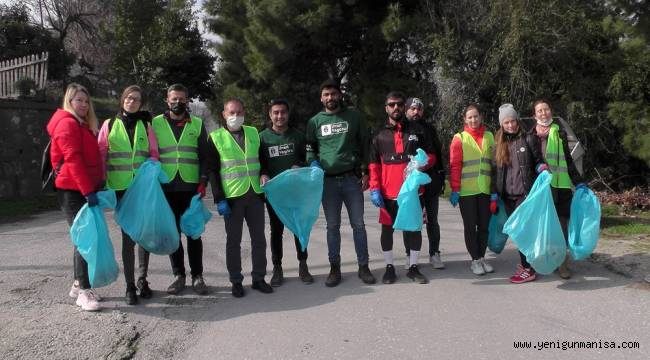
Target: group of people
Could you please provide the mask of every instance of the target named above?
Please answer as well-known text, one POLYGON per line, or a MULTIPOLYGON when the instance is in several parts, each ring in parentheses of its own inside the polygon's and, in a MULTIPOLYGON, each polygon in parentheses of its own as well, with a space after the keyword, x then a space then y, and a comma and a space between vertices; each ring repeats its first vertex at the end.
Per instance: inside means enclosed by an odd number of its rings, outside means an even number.
MULTIPOLYGON (((397 280, 393 252, 393 222, 398 211, 397 199, 409 161, 419 148, 427 153, 427 162, 418 165, 432 180, 419 191, 429 242, 429 261, 435 270, 444 268, 439 249, 438 199, 445 186, 445 171, 442 163, 441 144, 434 127, 423 120, 424 103, 419 99, 391 91, 385 98, 386 119, 376 131, 370 132, 361 114, 352 108, 344 106, 339 82, 329 79, 320 85, 320 99, 324 109, 309 120, 304 133, 289 125, 290 104, 284 99, 272 99, 268 105, 269 126, 260 132, 254 127, 246 125, 244 103, 236 98, 224 102, 222 126, 208 134, 201 118, 192 115, 188 109, 189 92, 182 84, 174 84, 167 89, 167 111, 155 117, 143 109, 143 90, 134 84, 121 92, 119 112, 100 126, 87 89, 77 84, 69 84, 61 108, 57 110, 46 127, 52 140, 51 157, 59 203, 70 225, 83 204, 98 205, 97 192, 106 189, 115 190, 119 202, 132 182, 139 166, 148 158, 156 159, 171 182, 161 185, 180 231, 180 219, 195 194, 205 197, 207 185, 211 187, 217 211, 224 218, 226 238, 226 262, 233 297, 244 297, 241 251, 243 223, 247 225, 251 243, 252 289, 269 294, 284 281, 282 266, 284 225, 270 204, 265 204, 270 218, 272 274, 269 285, 265 279, 267 273, 264 184, 287 169, 306 166, 319 167, 324 173, 322 204, 326 222, 326 235, 330 270, 324 285, 335 288, 341 281, 340 232, 342 205, 347 208, 358 264, 358 276, 365 284, 374 284, 376 280, 369 268, 368 243, 364 220, 364 191, 369 190, 371 202, 383 212, 380 241, 386 265, 382 282, 389 285, 397 280)), ((464 130, 453 137, 450 150, 449 179, 452 206, 460 205, 466 245, 471 258, 471 271, 479 276, 494 269, 485 261, 490 213, 496 213, 498 198, 502 200, 509 215, 524 200, 538 172, 549 170, 553 175, 553 197, 566 235, 572 184, 583 185, 569 154, 566 132, 554 122, 548 102, 541 100, 534 103, 534 116, 537 122, 531 132, 525 132, 513 106, 507 103, 499 108, 499 129, 494 137, 482 123, 482 115, 477 105, 469 105, 464 112, 464 130)), ((125 303, 132 305, 153 295, 147 277, 149 253, 138 245, 138 278, 135 277, 135 242, 122 230, 122 261, 126 284, 125 303)), ((74 254, 74 281, 69 294, 84 311, 100 310, 99 296, 89 283, 87 264, 75 247, 74 254)), ((187 238, 186 243, 192 289, 199 295, 208 291, 203 275, 203 247, 201 238, 187 238)), ((429 280, 418 269, 418 259, 423 239, 420 231, 403 231, 403 241, 407 259, 406 276, 419 284, 429 280)), ((167 289, 168 294, 179 294, 188 286, 182 240, 177 250, 169 256, 174 279, 167 289)), ((314 281, 307 264, 308 254, 294 235, 300 280, 308 285, 314 281)), ((535 280, 535 273, 522 254, 521 262, 510 281, 517 283, 535 280)), ((567 278, 570 274, 565 262, 560 269, 560 276, 567 278)))

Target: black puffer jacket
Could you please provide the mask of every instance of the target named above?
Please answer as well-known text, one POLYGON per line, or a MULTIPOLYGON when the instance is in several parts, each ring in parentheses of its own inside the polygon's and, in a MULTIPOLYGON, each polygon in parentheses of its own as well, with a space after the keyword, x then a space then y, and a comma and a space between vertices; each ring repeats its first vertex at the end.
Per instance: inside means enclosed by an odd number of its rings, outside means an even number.
MULTIPOLYGON (((521 170, 523 185, 526 194, 529 192, 537 176, 536 166, 544 163, 543 157, 540 151, 539 141, 536 135, 520 131, 515 135, 505 136, 510 149, 515 148, 516 150, 515 154, 510 153, 511 160, 515 155, 517 158, 517 162, 521 170)), ((491 192, 499 194, 500 198, 504 196, 506 192, 506 185, 507 173, 509 166, 497 166, 495 160, 492 167, 493 180, 491 183, 491 192)))

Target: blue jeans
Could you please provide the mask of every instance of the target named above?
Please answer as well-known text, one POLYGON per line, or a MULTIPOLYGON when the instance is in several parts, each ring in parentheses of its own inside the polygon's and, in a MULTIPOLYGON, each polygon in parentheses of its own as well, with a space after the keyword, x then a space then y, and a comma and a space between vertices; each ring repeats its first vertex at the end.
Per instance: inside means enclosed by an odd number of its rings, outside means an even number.
POLYGON ((359 266, 360 265, 368 265, 368 255, 367 236, 363 219, 364 211, 364 199, 359 178, 350 174, 349 176, 333 177, 326 177, 324 180, 323 197, 322 203, 327 225, 327 233, 328 255, 330 263, 340 263, 340 249, 341 237, 340 232, 342 204, 344 203, 346 207, 353 232, 353 238, 359 266))

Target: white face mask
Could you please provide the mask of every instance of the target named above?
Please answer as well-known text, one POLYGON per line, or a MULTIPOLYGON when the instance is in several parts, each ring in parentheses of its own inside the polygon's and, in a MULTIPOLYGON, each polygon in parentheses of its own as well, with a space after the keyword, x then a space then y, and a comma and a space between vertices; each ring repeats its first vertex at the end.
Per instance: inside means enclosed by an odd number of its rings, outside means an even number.
POLYGON ((227 125, 230 130, 236 131, 240 129, 244 122, 244 116, 231 116, 226 119, 227 125))

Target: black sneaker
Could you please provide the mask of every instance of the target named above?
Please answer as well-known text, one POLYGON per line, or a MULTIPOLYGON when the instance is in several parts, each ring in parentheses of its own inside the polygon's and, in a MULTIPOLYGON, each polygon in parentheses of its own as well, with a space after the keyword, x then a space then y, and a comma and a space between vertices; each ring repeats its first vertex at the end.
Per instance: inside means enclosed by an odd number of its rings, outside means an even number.
POLYGON ((144 299, 148 299, 152 297, 152 290, 150 289, 148 281, 144 278, 139 278, 137 284, 137 289, 138 287, 140 293, 140 297, 144 299))
POLYGON ((136 291, 137 289, 134 283, 129 283, 126 288, 125 299, 125 303, 128 305, 135 305, 138 303, 138 299, 136 291))
POLYGON ((263 280, 258 280, 260 281, 253 281, 252 284, 252 289, 254 289, 266 294, 271 293, 273 293, 273 288, 267 283, 263 280))
POLYGON ((208 288, 204 281, 202 275, 192 276, 192 287, 195 292, 200 295, 206 295, 208 292, 208 288))
POLYGON ((301 281, 305 284, 310 284, 314 282, 314 278, 313 277, 309 272, 308 267, 305 260, 301 260, 299 263, 299 277, 301 281))
POLYGON ((397 279, 395 269, 393 265, 389 263, 386 267, 386 270, 383 276, 382 281, 384 284, 391 284, 395 283, 396 279, 397 279))
POLYGON ((244 287, 243 289, 242 283, 234 283, 233 282, 231 291, 233 296, 237 298, 240 298, 244 296, 245 294, 244 287))
POLYGON ((169 294, 175 295, 180 293, 185 289, 186 283, 186 277, 183 275, 176 275, 175 278, 174 282, 168 287, 167 292, 169 294))
POLYGON ((411 265, 406 275, 407 277, 416 282, 420 284, 426 284, 429 282, 427 278, 422 274, 420 273, 417 265, 411 265))
POLYGON ((370 271, 368 266, 367 264, 365 265, 359 265, 358 276, 365 284, 373 284, 377 281, 376 280, 370 271))
POLYGON ((284 279, 283 276, 283 271, 281 265, 274 265, 273 270, 273 274, 270 282, 271 286, 276 287, 278 287, 282 285, 284 279))
POLYGON ((328 287, 334 287, 338 285, 341 281, 341 276, 340 263, 331 263, 331 267, 330 272, 326 280, 325 285, 328 287))

